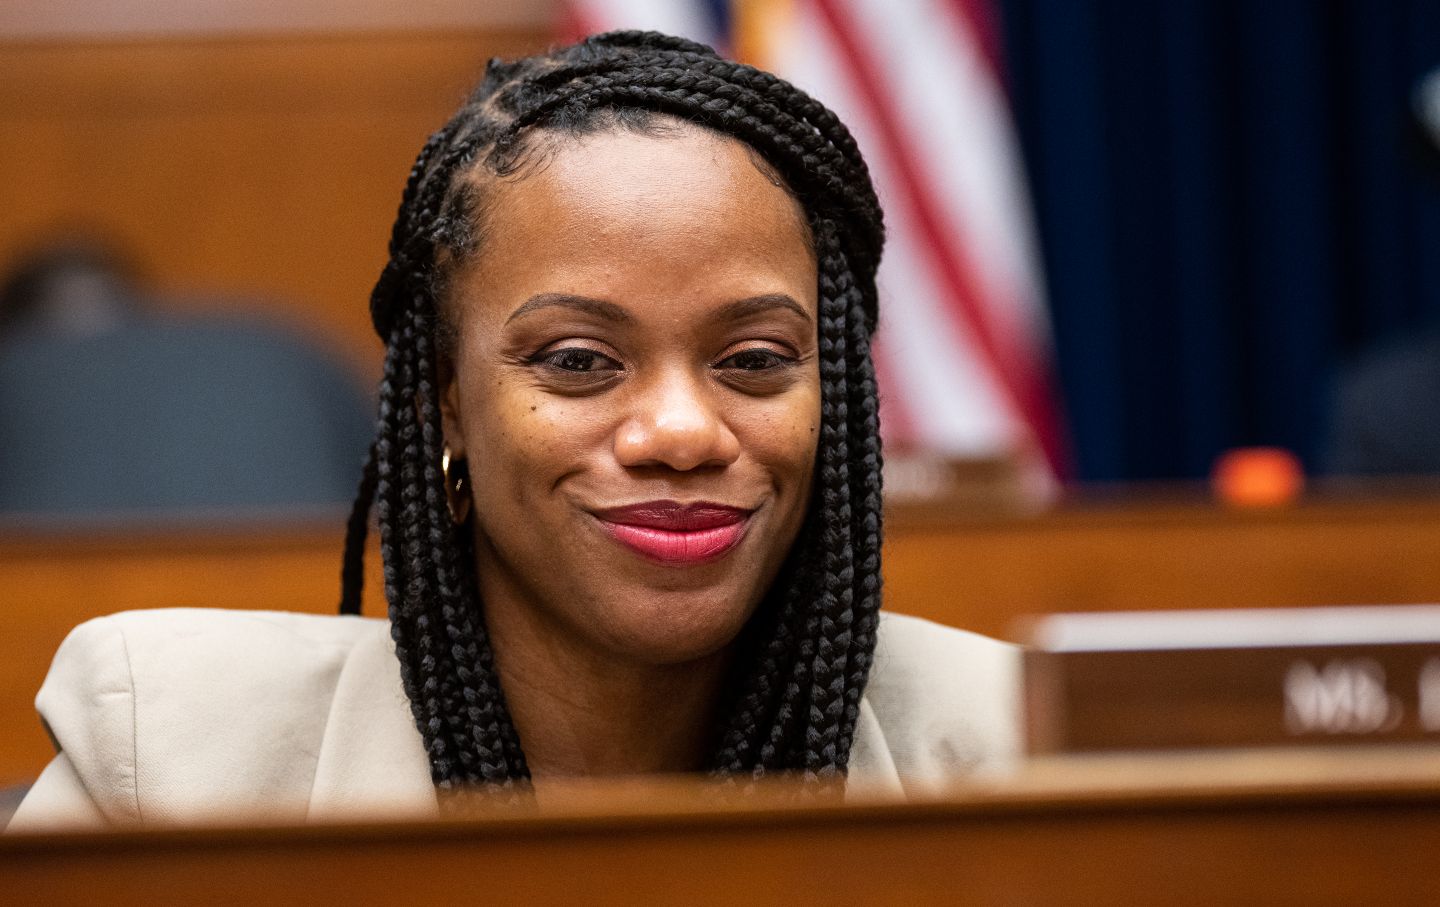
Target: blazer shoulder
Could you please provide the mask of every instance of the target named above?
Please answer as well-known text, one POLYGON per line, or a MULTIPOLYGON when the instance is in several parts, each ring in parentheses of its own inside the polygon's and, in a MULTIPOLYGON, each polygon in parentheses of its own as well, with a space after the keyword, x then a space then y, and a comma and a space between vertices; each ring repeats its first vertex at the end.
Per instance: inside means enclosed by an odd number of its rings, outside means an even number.
POLYGON ((877 644, 865 698, 877 721, 889 754, 904 784, 937 783, 956 776, 981 771, 1004 771, 1018 758, 1021 746, 1020 647, 918 618, 882 612, 877 644))
MULTIPOLYGON (((72 630, 59 650, 82 655, 108 651, 115 638, 122 638, 131 660, 174 654, 172 649, 194 649, 205 654, 240 653, 276 645, 291 649, 319 650, 351 647, 386 624, 383 620, 274 611, 191 608, 166 608, 120 612, 86 621, 72 630)), ((304 671, 304 662, 297 662, 294 667, 304 671)))
POLYGON ((65 753, 91 798, 111 822, 184 820, 217 809, 287 808, 303 809, 336 685, 347 661, 358 647, 389 642, 385 621, 259 611, 165 609, 121 613, 89 621, 75 628, 60 647, 35 703, 58 750, 65 753))

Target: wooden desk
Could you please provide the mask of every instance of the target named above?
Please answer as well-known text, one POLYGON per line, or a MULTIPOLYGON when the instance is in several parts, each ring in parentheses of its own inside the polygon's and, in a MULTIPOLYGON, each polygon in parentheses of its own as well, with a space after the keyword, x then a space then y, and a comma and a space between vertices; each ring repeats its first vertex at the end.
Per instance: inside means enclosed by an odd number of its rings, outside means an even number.
POLYGON ((1197 496, 1117 496, 1109 501, 1090 499, 1029 517, 982 519, 924 507, 900 509, 887 520, 885 606, 1002 638, 1015 638, 1016 616, 1051 612, 1440 602, 1440 494, 1400 492, 1314 498, 1292 507, 1244 510, 1219 506, 1197 496))
POLYGON ((5 898, 16 903, 188 903, 281 905, 476 902, 635 904, 1144 904, 1432 904, 1440 902, 1440 875, 1432 867, 1440 840, 1440 763, 1433 752, 1390 751, 1366 756, 1239 754, 1230 757, 1044 764, 1012 781, 974 784, 913 804, 796 805, 778 797, 719 807, 687 789, 641 787, 534 816, 482 818, 457 822, 294 828, 221 828, 0 839, 0 878, 5 898))
MULTIPOLYGON (((1323 604, 1440 602, 1440 495, 1321 500, 1275 511, 1235 511, 1199 499, 1072 505, 1034 516, 986 517, 945 508, 902 507, 888 514, 885 560, 887 608, 1002 637, 1010 636, 1017 615, 1068 610, 1323 604)), ((88 618, 125 609, 173 606, 256 608, 332 613, 337 605, 343 513, 322 519, 225 528, 92 529, 83 533, 0 527, 0 785, 34 778, 51 752, 31 705, 55 649, 71 627, 88 618)), ((377 552, 368 558, 366 614, 383 615, 377 552)))

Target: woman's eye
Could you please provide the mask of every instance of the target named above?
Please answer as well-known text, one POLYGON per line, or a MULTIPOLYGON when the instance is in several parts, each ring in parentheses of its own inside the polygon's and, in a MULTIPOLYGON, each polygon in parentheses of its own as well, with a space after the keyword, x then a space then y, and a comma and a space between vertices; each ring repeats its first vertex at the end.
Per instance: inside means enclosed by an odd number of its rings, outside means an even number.
POLYGON ((745 371, 760 371, 784 366, 790 364, 793 360, 772 350, 760 348, 754 348, 741 351, 730 356, 721 361, 718 366, 722 368, 729 368, 745 371))
POLYGON ((591 349, 583 348, 566 348, 540 354, 535 361, 563 371, 584 373, 617 370, 621 368, 620 364, 610 357, 591 349))

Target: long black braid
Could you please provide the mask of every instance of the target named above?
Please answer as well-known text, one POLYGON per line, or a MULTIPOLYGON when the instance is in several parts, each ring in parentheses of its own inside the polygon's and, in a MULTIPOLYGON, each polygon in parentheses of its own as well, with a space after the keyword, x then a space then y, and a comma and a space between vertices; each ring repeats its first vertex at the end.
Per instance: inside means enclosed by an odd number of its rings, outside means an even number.
POLYGON ((756 69, 724 60, 702 45, 654 33, 616 31, 543 56, 490 63, 483 81, 459 112, 425 144, 411 172, 390 241, 390 258, 371 296, 372 320, 387 346, 377 431, 348 526, 341 611, 358 614, 367 518, 373 503, 380 530, 386 597, 402 678, 439 789, 478 785, 502 790, 529 779, 525 758, 498 679, 478 592, 472 539, 449 518, 440 464, 442 446, 436 367, 447 331, 439 306, 447 262, 472 250, 479 202, 472 169, 507 175, 523 167, 540 134, 573 135, 604 128, 644 128, 658 113, 735 137, 754 148, 801 203, 808 219, 818 261, 821 432, 812 507, 779 576, 742 636, 733 683, 709 768, 720 776, 748 776, 793 769, 818 779, 845 772, 875 646, 880 600, 881 470, 877 393, 869 346, 876 319, 875 274, 884 240, 881 214, 866 167, 849 132, 830 111, 788 83, 756 69))

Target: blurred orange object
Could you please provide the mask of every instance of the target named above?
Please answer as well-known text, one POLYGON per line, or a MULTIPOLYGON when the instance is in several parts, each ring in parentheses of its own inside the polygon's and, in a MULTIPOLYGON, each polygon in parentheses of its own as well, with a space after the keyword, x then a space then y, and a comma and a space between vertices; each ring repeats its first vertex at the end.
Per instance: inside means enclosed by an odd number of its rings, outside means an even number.
POLYGON ((1235 448, 1220 456, 1216 461, 1211 477, 1212 487, 1216 496, 1226 504, 1243 507, 1268 507, 1292 503, 1304 488, 1303 469, 1297 457, 1287 449, 1271 447, 1235 448))

